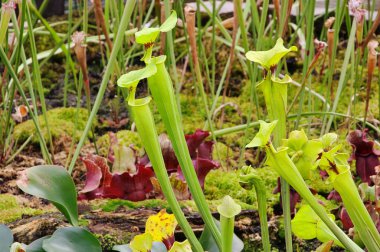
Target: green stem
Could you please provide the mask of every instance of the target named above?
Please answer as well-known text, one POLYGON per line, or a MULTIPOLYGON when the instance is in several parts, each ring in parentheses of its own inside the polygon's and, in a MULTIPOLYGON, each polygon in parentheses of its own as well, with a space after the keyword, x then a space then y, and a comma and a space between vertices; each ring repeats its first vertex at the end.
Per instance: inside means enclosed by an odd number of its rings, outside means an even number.
POLYGON ((380 236, 368 211, 364 205, 362 200, 357 190, 356 191, 356 186, 352 178, 351 172, 348 169, 347 171, 338 175, 334 181, 334 188, 340 195, 342 197, 343 203, 354 225, 356 231, 365 245, 368 251, 380 251, 380 236))
MULTIPOLYGON (((41 129, 38 122, 38 118, 34 115, 31 108, 29 104, 26 96, 22 88, 20 81, 19 81, 15 72, 11 65, 10 61, 8 59, 6 54, 1 46, 0 47, 0 58, 4 64, 7 69, 9 73, 13 79, 25 105, 28 109, 30 115, 34 124, 41 144, 41 148, 43 149, 43 152, 48 153, 48 150, 46 146, 46 143, 43 136, 41 132, 41 129)), ((52 162, 49 156, 47 154, 47 161, 48 163, 52 163, 52 162)))
MULTIPOLYGON (((42 111, 43 116, 47 133, 47 138, 49 142, 51 155, 52 155, 52 159, 54 160, 54 146, 52 141, 52 137, 51 133, 47 116, 47 112, 45 99, 44 95, 43 86, 41 80, 41 76, 39 63, 37 57, 37 49, 36 47, 34 35, 32 29, 28 29, 31 53, 32 58, 33 72, 34 82, 35 80, 40 100, 42 111)), ((27 22, 29 27, 32 27, 32 21, 31 16, 28 5, 26 5, 26 12, 27 22)))
MULTIPOLYGON (((173 39, 173 35, 172 31, 170 31, 166 33, 167 38, 166 42, 168 46, 170 59, 173 73, 174 81, 176 89, 176 103, 179 111, 181 111, 180 102, 180 93, 178 77, 177 72, 175 57, 174 46, 173 39)), ((170 0, 164 0, 164 7, 166 19, 170 14, 170 0)))
POLYGON ((233 245, 234 225, 234 219, 236 218, 228 218, 221 215, 220 218, 221 228, 222 238, 223 236, 222 245, 222 252, 232 252, 233 245))
POLYGON ((119 53, 119 51, 123 42, 124 33, 127 29, 129 25, 130 18, 136 2, 136 0, 128 0, 125 5, 123 14, 118 32, 116 38, 114 42, 114 47, 111 53, 101 84, 94 104, 90 115, 85 128, 76 149, 69 167, 69 173, 71 174, 74 168, 77 159, 80 153, 82 147, 87 137, 98 110, 103 100, 103 97, 106 89, 113 69, 114 63, 119 53))
MULTIPOLYGON (((287 84, 273 82, 272 78, 271 73, 268 73, 265 80, 260 86, 264 94, 265 101, 268 112, 268 116, 271 121, 278 120, 277 126, 274 130, 273 135, 273 143, 275 147, 281 146, 282 141, 286 136, 286 111, 287 103, 286 105, 287 97, 287 84)), ((286 251, 292 251, 291 215, 290 204, 290 191, 289 186, 286 180, 282 177, 280 177, 282 206, 283 211, 285 231, 286 251)))
POLYGON ((160 58, 156 58, 157 73, 154 75, 148 78, 148 85, 164 123, 165 127, 173 145, 173 148, 189 187, 191 193, 203 219, 205 223, 210 229, 214 238, 217 243, 219 248, 221 248, 221 238, 220 233, 214 221, 197 178, 197 175, 194 168, 188 149, 184 135, 179 113, 176 104, 172 82, 164 64, 164 58, 162 55, 160 58))
POLYGON ((254 173, 254 169, 250 166, 246 166, 241 169, 240 182, 239 180, 240 184, 244 189, 251 190, 254 186, 257 198, 259 215, 261 232, 263 248, 264 252, 270 252, 271 250, 267 218, 267 210, 266 193, 266 189, 263 181, 254 173))
POLYGON ((204 251, 182 211, 180 206, 176 198, 169 179, 158 138, 152 113, 149 107, 150 97, 145 97, 147 98, 129 101, 128 104, 132 113, 133 118, 140 136, 142 143, 148 155, 149 159, 152 164, 155 174, 160 184, 162 191, 176 218, 182 230, 192 246, 194 251, 204 251))
MULTIPOLYGON (((332 108, 331 107, 331 112, 335 112, 337 108, 342 92, 345 86, 347 81, 346 76, 348 66, 351 56, 351 50, 354 50, 355 41, 356 23, 357 22, 354 22, 351 29, 350 36, 348 42, 347 48, 345 54, 344 61, 342 67, 338 85, 338 89, 336 94, 335 97, 332 108)), ((330 116, 324 131, 322 132, 328 133, 330 130, 334 117, 335 116, 330 116)))

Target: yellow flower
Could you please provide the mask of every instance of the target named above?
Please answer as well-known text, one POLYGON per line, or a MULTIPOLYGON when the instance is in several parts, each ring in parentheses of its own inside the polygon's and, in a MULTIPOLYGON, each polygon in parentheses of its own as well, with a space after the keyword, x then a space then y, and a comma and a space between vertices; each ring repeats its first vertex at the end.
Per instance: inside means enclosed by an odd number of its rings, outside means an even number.
POLYGON ((150 216, 147 221, 146 224, 146 231, 144 232, 151 234, 153 238, 153 241, 162 241, 171 237, 174 235, 174 231, 177 225, 177 222, 173 214, 168 214, 165 209, 162 209, 158 214, 150 216))

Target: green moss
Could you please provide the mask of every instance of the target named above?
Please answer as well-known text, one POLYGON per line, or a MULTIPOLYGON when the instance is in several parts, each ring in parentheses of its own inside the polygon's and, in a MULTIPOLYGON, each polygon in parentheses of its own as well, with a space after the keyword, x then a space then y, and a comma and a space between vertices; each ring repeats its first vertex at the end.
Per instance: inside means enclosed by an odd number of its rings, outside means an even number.
MULTIPOLYGON (((49 127, 53 140, 66 136, 71 138, 73 134, 75 128, 75 124, 77 109, 75 108, 55 108, 47 112, 47 115, 49 127)), ((39 142, 35 127, 31 119, 16 126, 13 133, 14 137, 17 141, 22 142, 26 140, 30 135, 34 134, 32 141, 34 144, 39 142)), ((88 112, 86 109, 80 108, 79 111, 76 131, 74 137, 75 141, 79 139, 83 133, 88 117, 88 112)), ((41 114, 38 118, 39 124, 41 128, 42 133, 46 141, 48 137, 47 132, 45 121, 41 114)), ((96 126, 96 119, 95 124, 96 126)))
MULTIPOLYGON (((135 132, 127 130, 121 130, 116 133, 116 136, 119 143, 125 146, 128 146, 133 145, 135 149, 139 152, 142 151, 142 144, 139 136, 137 132, 135 132)), ((97 143, 99 151, 99 154, 103 156, 107 156, 110 146, 110 139, 109 134, 104 135, 98 139, 97 143)))
POLYGON ((0 223, 9 223, 22 218, 23 215, 30 215, 28 216, 38 215, 43 213, 43 210, 30 208, 31 207, 25 207, 18 203, 16 197, 13 196, 9 194, 1 194, 0 197, 0 223))
MULTIPOLYGON (((207 119, 205 110, 204 109, 203 104, 200 98, 188 95, 180 95, 181 110, 182 116, 182 121, 183 129, 185 134, 189 134, 193 133, 197 129, 203 127, 207 119)), ((158 134, 166 132, 166 130, 161 117, 157 110, 154 106, 154 103, 150 103, 152 104, 152 110, 154 114, 155 121, 158 134)))
POLYGON ((213 147, 212 158, 217 161, 220 162, 222 168, 227 169, 236 168, 238 164, 239 163, 235 160, 236 154, 231 148, 221 142, 217 142, 213 147))
MULTIPOLYGON (((217 200, 222 199, 225 195, 229 195, 238 201, 250 205, 252 209, 257 209, 256 194, 254 190, 248 191, 240 187, 239 182, 239 172, 237 171, 226 172, 219 169, 211 171, 206 178, 205 183, 205 194, 207 199, 212 200, 217 200)), ((277 179, 278 175, 271 169, 266 167, 266 168, 257 169, 257 174, 263 181, 266 187, 267 194, 268 204, 269 209, 278 202, 278 195, 273 195, 272 191, 275 187, 277 183, 277 179)))
POLYGON ((166 201, 158 199, 153 199, 136 202, 120 199, 102 199, 100 200, 96 200, 92 201, 92 207, 95 211, 96 210, 100 209, 107 212, 111 212, 116 210, 116 209, 120 207, 124 207, 128 209, 135 209, 143 207, 148 208, 164 208, 168 209, 169 207, 166 201))
POLYGON ((95 236, 99 241, 101 245, 103 251, 111 251, 112 249, 115 245, 119 245, 124 243, 125 242, 116 237, 112 235, 108 234, 100 235, 102 234, 95 234, 95 236))

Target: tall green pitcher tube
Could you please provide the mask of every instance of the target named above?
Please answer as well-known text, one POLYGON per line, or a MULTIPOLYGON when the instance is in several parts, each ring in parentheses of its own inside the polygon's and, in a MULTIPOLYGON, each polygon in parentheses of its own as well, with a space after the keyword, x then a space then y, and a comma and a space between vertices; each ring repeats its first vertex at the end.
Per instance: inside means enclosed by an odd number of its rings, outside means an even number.
POLYGON ((221 235, 214 221, 197 178, 197 175, 194 168, 188 149, 184 135, 179 112, 176 103, 172 81, 164 65, 166 56, 160 56, 152 59, 152 63, 156 63, 157 73, 148 78, 148 85, 163 121, 168 135, 172 143, 173 147, 175 153, 191 193, 199 211, 205 223, 210 229, 215 240, 219 248, 221 248, 221 235))
MULTIPOLYGON (((147 153, 161 187, 162 191, 178 222, 192 246, 193 251, 203 252, 203 249, 197 238, 192 230, 183 213, 173 191, 168 177, 157 134, 152 113, 149 107, 149 102, 151 101, 151 97, 147 97, 140 99, 135 99, 133 98, 129 99, 128 104, 145 150, 147 153)), ((130 95, 134 95, 134 91, 130 95)))

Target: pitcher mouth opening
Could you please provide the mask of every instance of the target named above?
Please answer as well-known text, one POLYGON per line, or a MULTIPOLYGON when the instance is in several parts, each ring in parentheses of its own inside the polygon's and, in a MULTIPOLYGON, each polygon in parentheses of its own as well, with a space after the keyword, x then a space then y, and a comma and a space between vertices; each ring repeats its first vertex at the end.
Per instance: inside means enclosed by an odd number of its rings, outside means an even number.
POLYGON ((130 106, 137 107, 143 106, 149 104, 149 102, 153 99, 149 96, 147 96, 147 97, 135 99, 130 101, 128 101, 128 105, 130 106))

